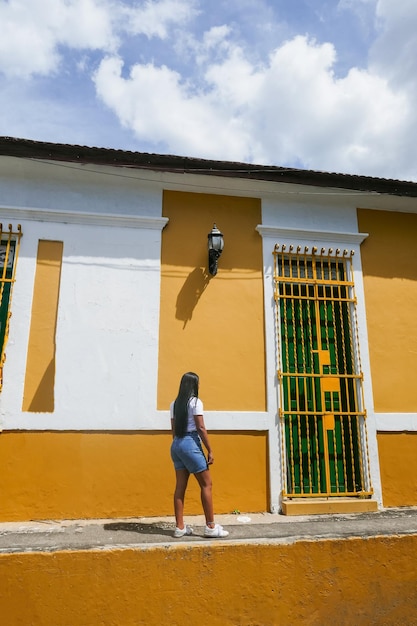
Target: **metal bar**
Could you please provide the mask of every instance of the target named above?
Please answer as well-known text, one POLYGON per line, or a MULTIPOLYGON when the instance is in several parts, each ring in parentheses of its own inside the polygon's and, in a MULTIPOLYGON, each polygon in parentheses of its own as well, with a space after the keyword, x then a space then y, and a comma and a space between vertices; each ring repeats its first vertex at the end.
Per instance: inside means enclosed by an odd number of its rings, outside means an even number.
MULTIPOLYGON (((305 342, 305 325, 304 314, 301 299, 299 302, 299 311, 301 334, 301 342, 303 366, 303 371, 304 375, 302 379, 304 404, 308 410, 308 398, 307 381, 308 379, 306 375, 308 366, 308 360, 305 342)), ((308 468, 308 473, 307 477, 308 481, 308 488, 309 494, 313 489, 311 466, 311 456, 310 425, 308 417, 305 421, 306 431, 307 460, 308 468)), ((299 267, 299 260, 297 256, 297 262, 299 267)), ((300 273, 299 268, 297 273, 300 273)))
MULTIPOLYGON (((345 298, 341 296, 340 297, 324 296, 317 295, 317 301, 331 301, 344 303, 347 302, 355 305, 355 300, 349 297, 345 298)), ((297 300, 306 300, 311 301, 311 298, 307 295, 305 296, 302 295, 298 296, 293 296, 297 300)), ((289 286, 296 283, 285 283, 282 281, 279 282, 284 286, 288 285, 289 286)), ((286 294, 285 298, 289 300, 293 297, 286 294)), ((309 283, 308 287, 309 286, 314 286, 314 283, 309 283)))
MULTIPOLYGON (((283 496, 289 499, 310 498, 336 498, 340 497, 340 493, 326 492, 315 493, 307 494, 296 494, 289 492, 283 492, 283 496)), ((343 493, 343 497, 356 497, 360 496, 362 498, 371 497, 373 494, 373 490, 364 491, 350 492, 343 493)))
POLYGON ((354 282, 347 280, 337 280, 314 278, 309 278, 307 274, 294 277, 290 275, 288 276, 283 274, 279 275, 280 282, 289 283, 318 284, 326 286, 347 286, 354 287, 354 282))
POLYGON ((362 381, 363 378, 361 374, 339 374, 341 375, 333 374, 328 374, 320 375, 319 373, 291 372, 289 373, 283 372, 283 376, 297 377, 298 376, 304 377, 305 376, 310 378, 329 379, 333 379, 336 377, 341 380, 347 380, 354 379, 352 380, 362 381))

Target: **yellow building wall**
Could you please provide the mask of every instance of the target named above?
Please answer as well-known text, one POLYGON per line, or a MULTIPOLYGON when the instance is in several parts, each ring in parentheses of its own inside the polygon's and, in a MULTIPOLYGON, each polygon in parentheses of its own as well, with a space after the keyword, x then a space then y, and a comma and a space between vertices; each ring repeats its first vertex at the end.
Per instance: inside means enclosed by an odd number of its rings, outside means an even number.
MULTIPOLYGON (((417 386, 415 381, 417 369, 417 259, 416 251, 417 231, 417 214, 359 209, 358 214, 359 231, 370 234, 361 247, 366 310, 374 405, 375 413, 417 413, 417 386)), ((385 432, 377 435, 383 501, 384 507, 417 505, 417 435, 413 433, 385 432)), ((394 430, 395 415, 392 416, 394 430)))
POLYGON ((162 235, 161 300, 159 346, 158 408, 166 410, 177 394, 180 378, 184 372, 195 371, 200 377, 200 392, 205 410, 238 411, 266 411, 264 312, 262 239, 255 229, 261 221, 261 204, 259 199, 166 191, 163 200, 163 215, 170 219, 162 235), (218 265, 218 274, 214 277, 209 276, 207 268, 207 236, 214 224, 223 232, 225 245, 218 265))
MULTIPOLYGON (((175 476, 169 452, 171 437, 170 433, 152 432, 101 433, 65 432, 2 432, 0 436, 0 521, 15 521, 45 519, 64 519, 157 516, 174 514, 172 502, 175 476)), ((214 486, 215 513, 228 513, 236 509, 243 511, 264 511, 268 509, 267 476, 267 433, 211 433, 212 444, 216 452, 216 462, 211 469, 214 486), (240 463, 236 455, 237 450, 244 463, 240 463)), ((196 481, 190 480, 186 503, 186 513, 190 515, 201 514, 200 494, 196 481)))
POLYGON ((402 213, 359 209, 358 214, 359 231, 369 233, 369 237, 362 244, 361 250, 372 379, 375 412, 417 412, 417 387, 416 383, 417 361, 417 258, 416 250, 417 234, 417 215, 402 213))
POLYGON ((396 433, 390 432, 385 433, 379 432, 377 436, 381 479, 383 498, 384 507, 417 506, 417 433, 410 433, 400 432, 396 433))
POLYGON ((70 552, 0 554, 0 580, 8 582, 0 586, 0 601, 3 623, 8 626, 165 626, 199 625, 204 626, 324 626, 333 624, 339 626, 414 626, 417 622, 417 560, 411 556, 417 552, 417 535, 296 542, 292 544, 250 544, 212 543, 156 547, 148 549, 98 550, 70 552))

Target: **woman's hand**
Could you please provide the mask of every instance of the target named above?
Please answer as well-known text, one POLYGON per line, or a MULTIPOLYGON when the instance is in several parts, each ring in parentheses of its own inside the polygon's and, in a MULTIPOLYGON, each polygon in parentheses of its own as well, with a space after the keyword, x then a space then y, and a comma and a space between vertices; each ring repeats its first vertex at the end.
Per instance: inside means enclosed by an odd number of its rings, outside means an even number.
POLYGON ((208 436, 206 428, 204 423, 204 419, 202 415, 194 415, 194 419, 197 431, 202 441, 207 452, 207 461, 208 465, 212 465, 214 461, 214 457, 211 451, 211 447, 208 436))

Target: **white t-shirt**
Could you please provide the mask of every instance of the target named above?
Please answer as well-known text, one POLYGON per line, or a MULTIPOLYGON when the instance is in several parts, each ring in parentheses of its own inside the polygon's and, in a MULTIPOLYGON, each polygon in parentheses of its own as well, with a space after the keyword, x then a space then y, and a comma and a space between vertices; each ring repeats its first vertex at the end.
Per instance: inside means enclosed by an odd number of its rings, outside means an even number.
MULTIPOLYGON (((203 402, 198 398, 194 397, 190 399, 188 406, 188 422, 186 432, 191 432, 196 431, 196 427, 194 417, 196 415, 203 415, 203 402)), ((171 419, 174 419, 174 400, 170 406, 170 411, 171 419)))

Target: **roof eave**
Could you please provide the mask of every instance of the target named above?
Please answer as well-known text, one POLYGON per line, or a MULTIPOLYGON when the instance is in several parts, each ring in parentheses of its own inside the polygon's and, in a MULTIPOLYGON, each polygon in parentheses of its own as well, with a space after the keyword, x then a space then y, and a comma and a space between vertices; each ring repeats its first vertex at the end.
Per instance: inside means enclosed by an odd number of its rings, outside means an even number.
POLYGON ((175 173, 183 173, 248 179, 264 181, 334 188, 407 197, 417 197, 417 183, 397 180, 317 171, 216 160, 128 151, 124 150, 45 142, 8 137, 0 137, 0 155, 20 158, 49 160, 132 168, 175 173))

